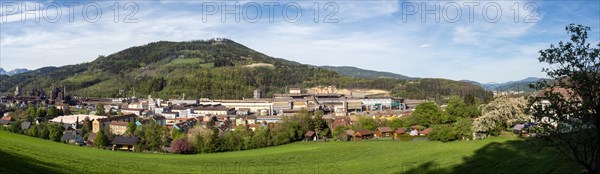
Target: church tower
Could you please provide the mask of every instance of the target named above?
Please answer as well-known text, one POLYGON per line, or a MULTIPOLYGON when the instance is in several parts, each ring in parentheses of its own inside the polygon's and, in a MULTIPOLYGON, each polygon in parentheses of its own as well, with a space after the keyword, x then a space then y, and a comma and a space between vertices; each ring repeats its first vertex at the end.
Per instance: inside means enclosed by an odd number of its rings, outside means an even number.
POLYGON ((19 86, 17 86, 15 92, 14 93, 14 97, 19 97, 21 92, 20 91, 19 86))

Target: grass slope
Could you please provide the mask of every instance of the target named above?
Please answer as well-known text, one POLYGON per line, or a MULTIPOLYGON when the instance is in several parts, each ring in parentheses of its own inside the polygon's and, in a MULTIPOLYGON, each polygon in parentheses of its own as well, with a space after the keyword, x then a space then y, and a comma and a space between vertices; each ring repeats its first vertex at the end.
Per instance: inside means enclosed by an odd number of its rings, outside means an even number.
POLYGON ((0 131, 0 173, 168 173, 576 173, 579 167, 561 161, 553 154, 547 151, 531 154, 534 149, 528 148, 526 142, 517 138, 493 138, 477 141, 442 143, 438 142, 407 142, 385 141, 350 142, 334 142, 320 143, 304 142, 269 148, 236 152, 193 155, 159 154, 150 154, 126 152, 116 152, 68 145, 11 133, 0 131))

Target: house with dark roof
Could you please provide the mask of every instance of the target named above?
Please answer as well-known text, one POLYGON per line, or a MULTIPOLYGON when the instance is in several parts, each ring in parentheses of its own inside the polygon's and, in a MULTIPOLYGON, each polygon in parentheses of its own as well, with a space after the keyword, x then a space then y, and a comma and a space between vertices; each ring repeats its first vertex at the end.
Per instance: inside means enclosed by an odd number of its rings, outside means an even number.
POLYGON ((143 110, 141 114, 143 115, 141 116, 149 116, 154 115, 154 112, 150 110, 143 110))
POLYGON ((159 115, 155 115, 150 118, 150 119, 154 121, 157 124, 161 126, 165 126, 166 124, 166 118, 163 116, 159 115))
POLYGON ((337 137, 339 139, 337 140, 344 141, 350 141, 352 139, 354 132, 355 131, 349 130, 345 130, 347 131, 340 132, 337 137))
POLYGON ((377 127, 375 132, 375 136, 380 138, 385 137, 389 137, 391 136, 393 131, 392 130, 391 128, 387 127, 377 127))
POLYGON ((11 121, 12 119, 13 118, 9 116, 5 116, 1 118, 0 119, 0 120, 11 121))
POLYGON ((122 136, 116 136, 111 143, 112 145, 112 149, 113 151, 118 150, 135 151, 137 144, 139 140, 138 137, 132 136, 128 137, 122 136))
POLYGON ((69 144, 82 145, 84 144, 84 141, 81 135, 78 131, 74 130, 68 130, 63 132, 63 136, 61 137, 61 141, 69 143, 69 144))
POLYGON ((190 115, 194 113, 194 108, 192 107, 187 107, 176 105, 172 105, 170 109, 171 112, 175 112, 179 113, 177 117, 182 117, 187 118, 189 114, 190 115))
POLYGON ((397 134, 406 134, 406 128, 397 128, 395 132, 397 134))
POLYGON ((313 131, 307 131, 304 136, 306 138, 303 140, 308 141, 316 141, 317 137, 316 138, 316 133, 313 131))
POLYGON ((341 126, 348 127, 351 125, 349 119, 345 120, 347 119, 336 119, 336 120, 332 122, 331 126, 332 130, 335 130, 336 128, 341 126))
POLYGON ((347 134, 353 136, 355 132, 356 131, 354 131, 350 129, 349 129, 345 131, 346 133, 347 134))
POLYGON ((187 133, 189 129, 191 129, 196 123, 196 119, 193 119, 193 118, 185 121, 174 124, 173 127, 178 130, 179 130, 184 133, 187 133))
POLYGON ((13 122, 11 117, 9 116, 5 116, 1 118, 0 121, 0 125, 7 127, 11 125, 10 124, 14 123, 13 122))
POLYGON ((353 138, 354 141, 358 141, 367 140, 373 137, 373 133, 371 131, 367 130, 359 130, 354 133, 353 138))
POLYGON ((397 128, 394 132, 394 140, 398 140, 400 137, 401 136, 405 134, 406 134, 406 129, 404 128, 397 128))
POLYGON ((233 108, 228 108, 219 104, 220 105, 206 105, 198 106, 193 108, 193 112, 196 114, 211 115, 235 115, 236 113, 235 109, 233 108))
POLYGON ((536 99, 544 104, 550 103, 547 101, 550 96, 550 95, 554 94, 561 95, 567 100, 569 100, 573 99, 577 100, 581 99, 579 97, 573 98, 571 94, 573 93, 573 91, 569 89, 558 87, 554 87, 556 88, 548 88, 538 91, 538 93, 536 95, 536 99))
POLYGON ((421 131, 419 131, 419 135, 424 136, 428 135, 432 130, 432 128, 427 128, 421 131))
POLYGON ((0 125, 1 125, 5 127, 11 126, 9 125, 12 124, 12 121, 0 120, 0 125))

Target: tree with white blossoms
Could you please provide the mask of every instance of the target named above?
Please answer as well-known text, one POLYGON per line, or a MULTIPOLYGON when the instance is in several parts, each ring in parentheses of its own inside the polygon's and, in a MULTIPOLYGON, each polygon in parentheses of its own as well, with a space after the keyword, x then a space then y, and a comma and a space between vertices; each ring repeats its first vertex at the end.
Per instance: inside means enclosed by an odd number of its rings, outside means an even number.
POLYGON ((530 120, 530 116, 524 112, 527 105, 527 101, 523 97, 518 98, 514 98, 503 96, 496 98, 492 101, 487 104, 481 106, 482 116, 478 118, 476 118, 473 124, 473 131, 480 133, 487 133, 493 135, 497 135, 501 131, 506 129, 517 124, 526 122, 530 120))

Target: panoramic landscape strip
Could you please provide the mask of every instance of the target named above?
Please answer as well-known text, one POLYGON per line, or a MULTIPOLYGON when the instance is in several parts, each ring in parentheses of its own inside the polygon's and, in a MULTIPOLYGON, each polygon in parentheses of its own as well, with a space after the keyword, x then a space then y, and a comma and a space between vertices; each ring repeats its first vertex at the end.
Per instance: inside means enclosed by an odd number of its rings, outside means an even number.
POLYGON ((462 173, 573 173, 600 174, 600 19, 600 1, 401 1, 84 1, 1 1, 0 9, 0 173, 462 173))

